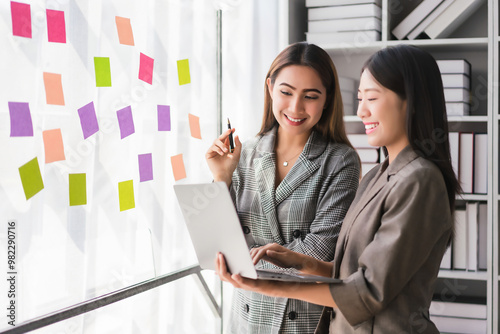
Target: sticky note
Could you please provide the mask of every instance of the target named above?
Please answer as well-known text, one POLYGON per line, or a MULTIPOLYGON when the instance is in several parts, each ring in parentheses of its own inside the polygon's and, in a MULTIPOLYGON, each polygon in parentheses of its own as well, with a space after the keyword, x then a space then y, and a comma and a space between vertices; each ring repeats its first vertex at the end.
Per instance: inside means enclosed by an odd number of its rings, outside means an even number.
POLYGON ((95 72, 96 80, 96 87, 111 87, 111 79, 110 62, 109 57, 94 57, 95 72))
POLYGON ((10 118, 11 130, 10 136, 12 137, 33 136, 33 128, 31 115, 28 103, 20 102, 8 102, 10 118))
POLYGON ((99 129, 95 110, 93 102, 90 103, 78 109, 78 112, 83 133, 85 139, 97 132, 99 129))
POLYGON ((66 37, 65 20, 64 11, 53 10, 47 9, 46 12, 48 38, 48 42, 66 43, 66 37))
POLYGON ((86 177, 86 173, 79 173, 77 174, 69 174, 69 200, 70 206, 85 205, 87 204, 86 177))
POLYGON ((140 178, 140 182, 144 182, 146 181, 153 180, 153 170, 152 159, 152 155, 153 154, 150 153, 146 154, 142 154, 138 156, 139 168, 140 178))
POLYGON ((201 132, 200 128, 199 117, 196 116, 191 114, 188 114, 189 119, 190 131, 192 137, 199 139, 201 139, 201 132))
POLYGON ((158 131, 171 131, 171 125, 170 110, 170 106, 166 105, 158 105, 157 107, 158 119, 158 131))
POLYGON ((183 156, 184 155, 181 154, 174 156, 171 157, 171 162, 175 181, 177 181, 181 179, 186 178, 186 173, 184 164, 183 160, 183 156))
POLYGON ((133 180, 131 180, 127 181, 119 182, 118 186, 119 190, 119 199, 120 211, 124 211, 130 209, 135 208, 134 192, 133 187, 133 180))
POLYGON ((45 163, 52 163, 50 162, 65 160, 64 148, 63 143, 61 129, 53 129, 49 130, 43 131, 43 137, 45 153, 45 163))
POLYGON ((26 201, 32 197, 44 188, 43 180, 42 179, 37 158, 36 157, 19 168, 19 171, 24 191, 26 197, 26 201))
POLYGON ((190 83, 190 77, 189 62, 188 58, 183 60, 178 60, 177 63, 179 85, 182 85, 190 83))
POLYGON ((144 81, 152 85, 153 69, 154 63, 154 59, 147 56, 142 53, 140 53, 140 60, 139 75, 139 79, 144 81))
POLYGON ((18 36, 32 38, 31 16, 30 5, 22 3, 11 1, 11 9, 12 25, 13 35, 18 36))
POLYGON ((62 78, 61 74, 52 73, 44 72, 43 77, 46 95, 46 103, 54 105, 65 105, 64 97, 63 93, 62 84, 62 78))
POLYGON ((122 139, 134 133, 135 131, 133 119, 131 106, 129 106, 124 108, 117 111, 117 116, 119 124, 120 129, 121 139, 122 139))
POLYGON ((115 20, 117 28, 119 40, 120 44, 134 46, 134 41, 132 29, 130 21, 130 18, 126 18, 117 16, 115 16, 115 20))

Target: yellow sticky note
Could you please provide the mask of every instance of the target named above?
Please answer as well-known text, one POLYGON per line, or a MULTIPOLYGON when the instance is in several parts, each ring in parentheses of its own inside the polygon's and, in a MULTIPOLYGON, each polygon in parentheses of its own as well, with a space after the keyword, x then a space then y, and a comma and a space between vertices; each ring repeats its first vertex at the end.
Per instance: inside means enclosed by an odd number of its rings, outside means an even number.
POLYGON ((46 103, 53 105, 65 105, 64 97, 63 93, 62 84, 62 78, 61 74, 44 72, 43 77, 46 95, 46 103))
POLYGON ((203 139, 201 137, 201 133, 200 126, 199 117, 196 116, 191 114, 188 114, 189 118, 190 132, 192 137, 199 139, 203 139))
POLYGON ((122 211, 130 209, 135 208, 134 192, 133 187, 133 180, 131 180, 127 181, 119 182, 118 186, 119 190, 119 197, 120 211, 122 211))
POLYGON ((78 174, 69 174, 69 198, 70 206, 85 205, 87 204, 86 189, 86 173, 80 173, 78 174))
POLYGON ((45 163, 49 163, 51 162, 65 160, 64 148, 62 138, 61 129, 55 129, 43 131, 43 137, 45 152, 45 163))
POLYGON ((184 59, 182 60, 178 60, 177 63, 179 85, 189 84, 190 82, 190 78, 189 61, 188 59, 184 59))
POLYGON ((35 158, 25 164, 19 168, 19 171, 22 183, 26 198, 26 201, 32 197, 44 188, 43 180, 42 179, 37 158, 35 158))
POLYGON ((181 179, 186 178, 186 173, 184 164, 183 160, 183 156, 184 155, 181 154, 174 156, 171 157, 171 162, 175 181, 177 181, 181 179))

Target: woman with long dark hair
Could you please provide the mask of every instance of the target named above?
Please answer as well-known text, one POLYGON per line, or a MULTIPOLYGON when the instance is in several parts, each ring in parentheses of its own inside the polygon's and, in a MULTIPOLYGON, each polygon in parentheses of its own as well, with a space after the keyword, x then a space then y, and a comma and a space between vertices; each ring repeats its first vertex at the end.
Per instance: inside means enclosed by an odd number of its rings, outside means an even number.
POLYGON ((370 145, 386 148, 387 159, 363 177, 355 198, 344 220, 337 244, 334 262, 321 261, 303 254, 299 254, 277 244, 266 245, 251 251, 255 263, 262 259, 286 267, 294 267, 306 273, 341 278, 342 284, 290 284, 272 281, 251 280, 227 272, 223 256, 219 254, 216 261, 217 271, 221 279, 232 283, 235 287, 276 297, 294 298, 325 306, 324 315, 318 327, 318 333, 439 333, 429 317, 429 308, 442 257, 453 236, 453 217, 455 197, 461 189, 451 166, 444 95, 440 72, 434 58, 428 53, 414 46, 401 45, 381 50, 368 59, 362 70, 358 95, 359 104, 357 113, 363 122, 370 145))
MULTIPOLYGON (((326 261, 333 260, 336 243, 343 219, 354 197, 359 181, 360 169, 358 156, 348 141, 344 128, 342 102, 336 70, 330 57, 322 48, 306 43, 296 43, 287 47, 274 60, 266 77, 264 90, 265 96, 264 112, 261 130, 255 138, 242 145, 236 135, 234 152, 230 152, 228 140, 231 130, 225 131, 208 150, 206 158, 215 181, 227 182, 250 248, 254 248, 274 243, 293 251, 326 261)), ((261 294, 237 289, 234 293, 228 332, 240 334, 249 333, 313 333, 322 312, 323 307, 294 299, 269 297, 261 294)), ((261 263, 265 267, 273 267, 268 263, 261 263)))

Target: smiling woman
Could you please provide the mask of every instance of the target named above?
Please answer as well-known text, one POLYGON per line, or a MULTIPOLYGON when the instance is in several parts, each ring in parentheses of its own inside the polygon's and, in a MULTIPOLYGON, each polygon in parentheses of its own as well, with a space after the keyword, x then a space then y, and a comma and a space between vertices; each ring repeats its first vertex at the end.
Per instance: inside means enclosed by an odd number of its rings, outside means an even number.
MULTIPOLYGON (((357 188, 360 173, 358 157, 347 139, 344 128, 342 103, 336 70, 328 54, 317 46, 305 43, 297 43, 291 45, 281 52, 273 62, 265 80, 265 100, 262 127, 257 136, 242 145, 236 135, 234 152, 229 152, 228 137, 236 129, 228 130, 216 139, 205 155, 215 181, 225 181, 229 188, 249 246, 253 248, 273 243, 277 243, 291 250, 327 261, 332 260, 339 231, 346 212, 357 188)), ((233 298, 233 303, 228 332, 233 333, 313 333, 319 320, 322 308, 316 305, 294 299, 276 298, 236 289, 233 298)), ((262 263, 268 269, 274 265, 262 263)))

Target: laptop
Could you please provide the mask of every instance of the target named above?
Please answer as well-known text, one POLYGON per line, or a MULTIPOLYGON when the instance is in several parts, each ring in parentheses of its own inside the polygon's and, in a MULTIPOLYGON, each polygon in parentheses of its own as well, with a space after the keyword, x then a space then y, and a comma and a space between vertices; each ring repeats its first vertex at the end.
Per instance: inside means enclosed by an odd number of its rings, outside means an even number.
POLYGON ((251 258, 248 246, 236 211, 227 186, 224 182, 212 182, 214 183, 174 185, 174 189, 201 268, 215 271, 215 259, 218 252, 224 254, 229 271, 248 278, 289 281, 296 282, 316 282, 339 283, 340 279, 311 275, 306 275, 295 269, 256 269, 251 258))

